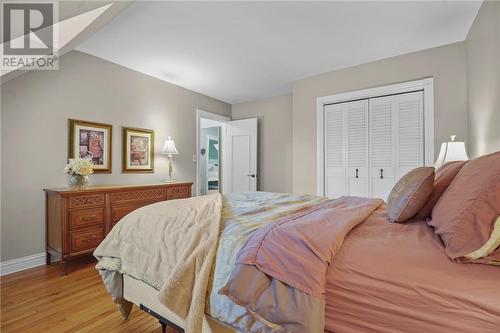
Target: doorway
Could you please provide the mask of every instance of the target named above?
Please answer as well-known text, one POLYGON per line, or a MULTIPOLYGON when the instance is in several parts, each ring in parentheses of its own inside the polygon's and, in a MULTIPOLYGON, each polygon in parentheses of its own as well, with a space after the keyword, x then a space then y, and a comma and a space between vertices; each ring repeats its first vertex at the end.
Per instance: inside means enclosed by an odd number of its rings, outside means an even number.
POLYGON ((227 117, 201 110, 197 110, 197 121, 196 154, 193 158, 196 163, 196 195, 205 195, 218 192, 223 194, 257 191, 257 118, 242 119, 233 121, 227 117))
POLYGON ((222 193, 223 189, 223 153, 224 141, 223 134, 226 130, 226 122, 230 122, 231 118, 201 110, 197 110, 197 138, 196 142, 197 146, 195 159, 196 161, 196 195, 205 195, 218 192, 222 193))

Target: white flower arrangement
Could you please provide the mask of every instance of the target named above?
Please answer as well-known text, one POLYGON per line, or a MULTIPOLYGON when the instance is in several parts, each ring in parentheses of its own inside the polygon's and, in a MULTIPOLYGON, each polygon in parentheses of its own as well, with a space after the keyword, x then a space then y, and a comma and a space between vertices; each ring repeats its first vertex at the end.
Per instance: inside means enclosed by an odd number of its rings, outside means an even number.
POLYGON ((66 165, 64 169, 65 173, 69 174, 70 175, 76 174, 77 175, 88 176, 93 173, 93 166, 94 166, 91 160, 87 158, 75 158, 73 159, 69 159, 69 161, 67 165, 66 165))

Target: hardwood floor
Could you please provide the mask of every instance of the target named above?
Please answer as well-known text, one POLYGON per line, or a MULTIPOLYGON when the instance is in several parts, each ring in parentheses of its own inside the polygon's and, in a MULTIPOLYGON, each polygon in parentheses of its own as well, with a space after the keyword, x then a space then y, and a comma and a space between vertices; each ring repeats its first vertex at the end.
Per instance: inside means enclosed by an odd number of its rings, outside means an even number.
POLYGON ((59 265, 44 266, 5 276, 0 278, 0 295, 1 299, 0 328, 1 333, 16 332, 49 332, 53 333, 64 332, 161 332, 161 327, 157 320, 139 309, 135 306, 129 318, 124 320, 106 290, 98 273, 94 268, 95 262, 86 258, 73 264, 69 275, 61 277, 59 265))

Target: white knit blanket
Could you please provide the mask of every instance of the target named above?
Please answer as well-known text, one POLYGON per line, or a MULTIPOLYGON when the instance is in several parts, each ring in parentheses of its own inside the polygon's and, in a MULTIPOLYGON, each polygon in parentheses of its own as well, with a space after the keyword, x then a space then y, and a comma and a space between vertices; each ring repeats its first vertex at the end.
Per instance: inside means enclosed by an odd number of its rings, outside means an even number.
POLYGON ((143 207, 124 217, 110 232, 94 253, 99 262, 96 267, 100 272, 108 290, 116 303, 123 302, 121 274, 126 274, 143 281, 160 290, 160 301, 170 310, 186 321, 185 333, 197 333, 201 331, 204 314, 205 301, 210 273, 215 257, 221 225, 222 200, 219 194, 186 199, 167 201, 143 207))

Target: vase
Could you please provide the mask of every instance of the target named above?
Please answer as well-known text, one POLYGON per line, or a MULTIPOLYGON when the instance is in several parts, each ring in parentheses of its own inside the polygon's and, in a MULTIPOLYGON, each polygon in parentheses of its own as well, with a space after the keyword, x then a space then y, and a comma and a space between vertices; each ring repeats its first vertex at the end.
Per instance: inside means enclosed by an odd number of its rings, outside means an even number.
POLYGON ((85 187, 88 183, 89 180, 88 176, 85 176, 77 174, 71 174, 68 178, 68 185, 71 187, 85 187))

